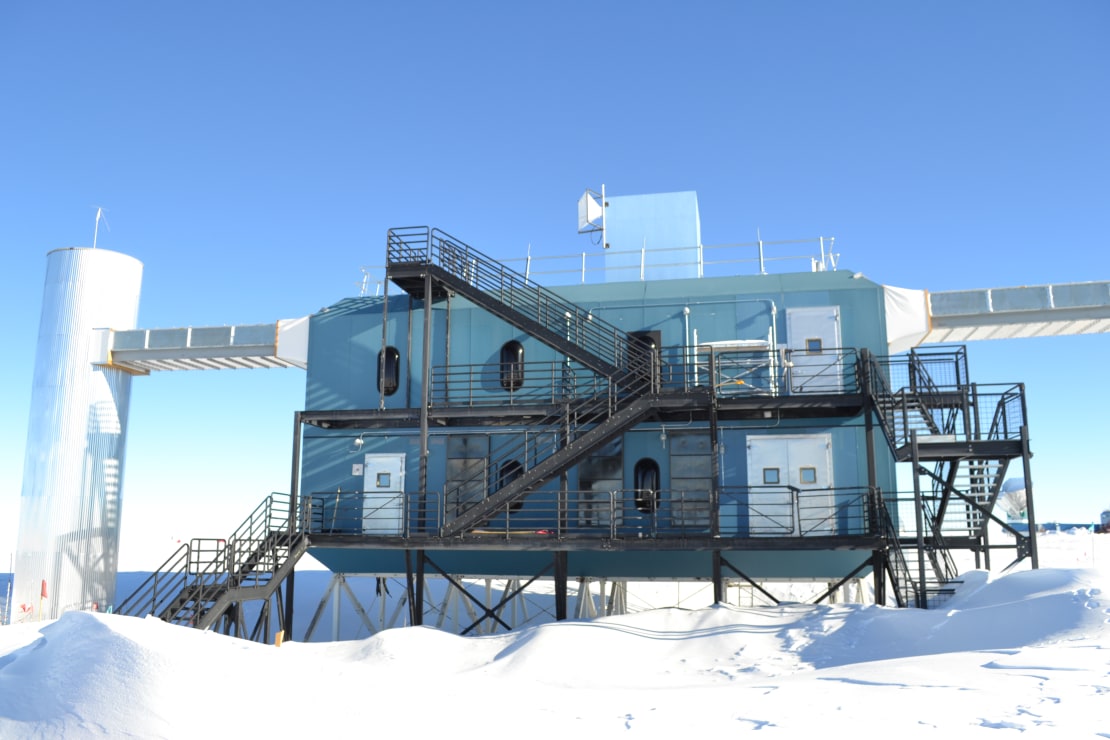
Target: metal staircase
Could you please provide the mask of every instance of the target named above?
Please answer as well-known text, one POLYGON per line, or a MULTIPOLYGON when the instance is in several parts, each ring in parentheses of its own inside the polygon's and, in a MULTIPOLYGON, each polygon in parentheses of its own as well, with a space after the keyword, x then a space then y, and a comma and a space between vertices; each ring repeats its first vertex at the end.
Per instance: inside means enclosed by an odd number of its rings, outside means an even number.
MULTIPOLYGON (((117 606, 117 613, 134 616, 153 615, 167 622, 206 629, 215 628, 222 632, 255 640, 267 638, 272 612, 269 604, 274 596, 280 600, 279 586, 290 573, 306 550, 307 540, 302 533, 293 531, 289 525, 289 495, 275 493, 266 498, 227 539, 194 539, 180 548, 129 596, 117 606), (245 614, 243 607, 246 602, 261 602, 257 619, 249 636, 245 630, 245 614)), ((279 603, 277 610, 279 622, 283 614, 279 603)))
MULTIPOLYGON (((1025 415, 1023 387, 1009 386, 1000 391, 967 382, 966 357, 961 349, 934 353, 911 353, 903 358, 869 359, 870 392, 880 425, 897 460, 912 464, 915 486, 913 535, 898 531, 891 521, 887 536, 893 554, 889 560, 899 597, 923 607, 952 592, 959 571, 951 556, 952 546, 987 552, 987 525, 992 521, 1002 523, 993 513, 1010 461, 1024 455, 1025 415), (944 386, 934 381, 934 375, 947 376, 944 386)), ((1012 530, 1019 554, 1028 550, 1023 534, 1012 530)))
POLYGON ((414 298, 433 301, 451 294, 460 295, 565 355, 600 374, 623 383, 650 374, 652 360, 643 350, 642 342, 585 309, 544 288, 466 244, 436 229, 411 227, 389 230, 387 237, 387 277, 414 298))
MULTIPOLYGON (((493 470, 510 461, 528 461, 520 475, 445 524, 440 535, 450 538, 481 525, 543 484, 562 473, 620 433, 645 419, 662 406, 689 403, 685 397, 660 395, 655 349, 634 337, 443 232, 424 226, 390 230, 387 241, 387 277, 415 298, 429 300, 455 295, 462 296, 602 377, 598 392, 579 397, 568 392, 549 416, 529 424, 532 432, 559 440, 545 455, 528 455, 527 438, 509 441, 489 454, 493 470)), ((455 493, 474 485, 478 478, 460 483, 455 493)))
POLYGON ((891 516, 889 510, 885 504, 878 506, 879 516, 879 527, 882 535, 890 545, 886 557, 887 570, 898 607, 903 608, 907 606, 920 604, 918 583, 913 576, 915 570, 908 561, 901 545, 901 539, 897 526, 891 516))

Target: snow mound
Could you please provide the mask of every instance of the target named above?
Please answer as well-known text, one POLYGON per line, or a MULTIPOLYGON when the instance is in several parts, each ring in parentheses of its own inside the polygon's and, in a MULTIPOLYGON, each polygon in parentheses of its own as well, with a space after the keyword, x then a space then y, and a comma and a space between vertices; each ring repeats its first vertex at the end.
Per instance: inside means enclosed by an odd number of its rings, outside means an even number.
POLYGON ((527 727, 530 737, 598 736, 636 728, 651 736, 777 727, 794 733, 827 731, 830 723, 881 723, 892 730, 927 728, 951 730, 1052 728, 1066 736, 1107 730, 1099 725, 1110 686, 1107 650, 1110 610, 1102 595, 1107 575, 1087 569, 1048 569, 994 577, 973 571, 944 608, 929 611, 857 605, 818 606, 794 604, 757 608, 658 609, 625 616, 547 624, 497 636, 462 637, 423 627, 389 630, 363 640, 335 643, 287 643, 279 648, 165 624, 155 619, 73 612, 53 622, 13 625, 0 630, 0 738, 31 738, 353 735, 372 727, 377 732, 457 733, 462 728, 527 727))

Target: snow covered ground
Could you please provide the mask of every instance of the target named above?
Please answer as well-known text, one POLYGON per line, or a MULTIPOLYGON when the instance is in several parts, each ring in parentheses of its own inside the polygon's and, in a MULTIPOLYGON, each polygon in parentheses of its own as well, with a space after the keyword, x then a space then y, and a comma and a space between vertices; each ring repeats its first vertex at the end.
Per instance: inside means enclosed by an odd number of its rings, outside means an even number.
POLYGON ((0 628, 0 738, 348 737, 402 732, 415 737, 479 732, 534 737, 607 737, 623 732, 650 738, 768 730, 790 738, 839 728, 868 736, 933 734, 938 729, 960 739, 988 730, 993 736, 1110 737, 1110 566, 1100 555, 1110 549, 1110 536, 1081 532, 1041 537, 1042 569, 997 576, 974 570, 943 609, 924 611, 857 605, 661 608, 618 617, 544 624, 493 636, 463 637, 426 627, 395 629, 361 640, 325 643, 286 643, 279 648, 169 625, 157 620, 74 612, 53 621, 0 628))

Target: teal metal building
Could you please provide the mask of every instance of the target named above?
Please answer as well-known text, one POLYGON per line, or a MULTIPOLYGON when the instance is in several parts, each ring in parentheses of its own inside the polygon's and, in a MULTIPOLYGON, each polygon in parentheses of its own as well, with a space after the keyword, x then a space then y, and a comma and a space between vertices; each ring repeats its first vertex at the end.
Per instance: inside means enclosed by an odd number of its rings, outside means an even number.
POLYGON ((301 516, 315 557, 336 572, 410 574, 422 563, 446 574, 636 579, 814 579, 832 583, 864 573, 893 578, 899 601, 923 604, 928 589, 945 580, 922 555, 894 554, 913 509, 899 502, 895 467, 916 454, 915 471, 929 462, 927 491, 952 489, 943 510, 923 514, 937 526, 907 548, 933 553, 946 522, 959 521, 954 546, 985 548, 983 529, 1009 460, 1023 457, 1024 404, 1019 387, 971 399, 965 356, 958 347, 889 359, 884 287, 853 273, 819 268, 805 272, 705 277, 695 196, 683 193, 609 200, 606 280, 548 289, 448 234, 422 227, 389 232, 388 279, 399 294, 345 300, 312 316, 300 473, 301 516), (967 464, 967 444, 978 435, 1005 446, 967 464), (1006 431, 976 429, 987 406, 1004 419, 1006 431), (620 238, 641 248, 621 249, 620 238))
POLYGON ((411 624, 423 623, 425 576, 554 579, 557 617, 565 618, 568 580, 710 580, 718 602, 728 581, 807 580, 835 588, 851 579, 872 577, 876 602, 925 607, 959 575, 952 554, 964 550, 988 568, 992 551, 1005 547, 1036 565, 1035 527, 992 543, 991 524, 1007 527, 993 511, 1006 476, 1028 474, 1030 455, 1022 384, 988 385, 971 380, 962 346, 892 353, 895 325, 891 289, 836 267, 824 241, 798 272, 783 271, 759 249, 749 264, 721 264, 703 250, 695 193, 605 198, 590 204, 601 216, 601 265, 576 265, 575 284, 543 286, 529 263, 513 267, 446 233, 429 227, 395 228, 387 234, 385 293, 345 299, 309 317, 305 409, 296 413, 290 495, 272 497, 212 559, 235 561, 225 574, 189 580, 160 606, 147 592, 134 597, 144 611, 213 624, 242 622, 239 605, 250 598, 268 599, 285 583, 284 623, 292 625, 293 563, 306 551, 336 573, 405 578, 411 624))

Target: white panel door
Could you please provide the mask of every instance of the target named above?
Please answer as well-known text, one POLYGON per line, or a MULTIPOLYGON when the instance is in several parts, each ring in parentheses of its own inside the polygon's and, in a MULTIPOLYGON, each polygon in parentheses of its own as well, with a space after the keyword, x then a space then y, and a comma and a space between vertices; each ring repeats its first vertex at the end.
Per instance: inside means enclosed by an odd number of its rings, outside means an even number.
POLYGON ((842 393, 844 384, 841 348, 840 315, 838 306, 821 306, 816 307, 790 308, 786 309, 787 335, 787 345, 790 350, 789 388, 791 393, 842 393))
POLYGON ((814 434, 810 435, 783 435, 749 436, 747 453, 749 489, 748 512, 749 533, 753 536, 802 536, 835 534, 836 526, 831 464, 831 434, 814 434))
POLYGON ((392 535, 402 533, 403 521, 405 453, 393 454, 366 454, 364 458, 363 507, 362 528, 363 534, 392 535))

